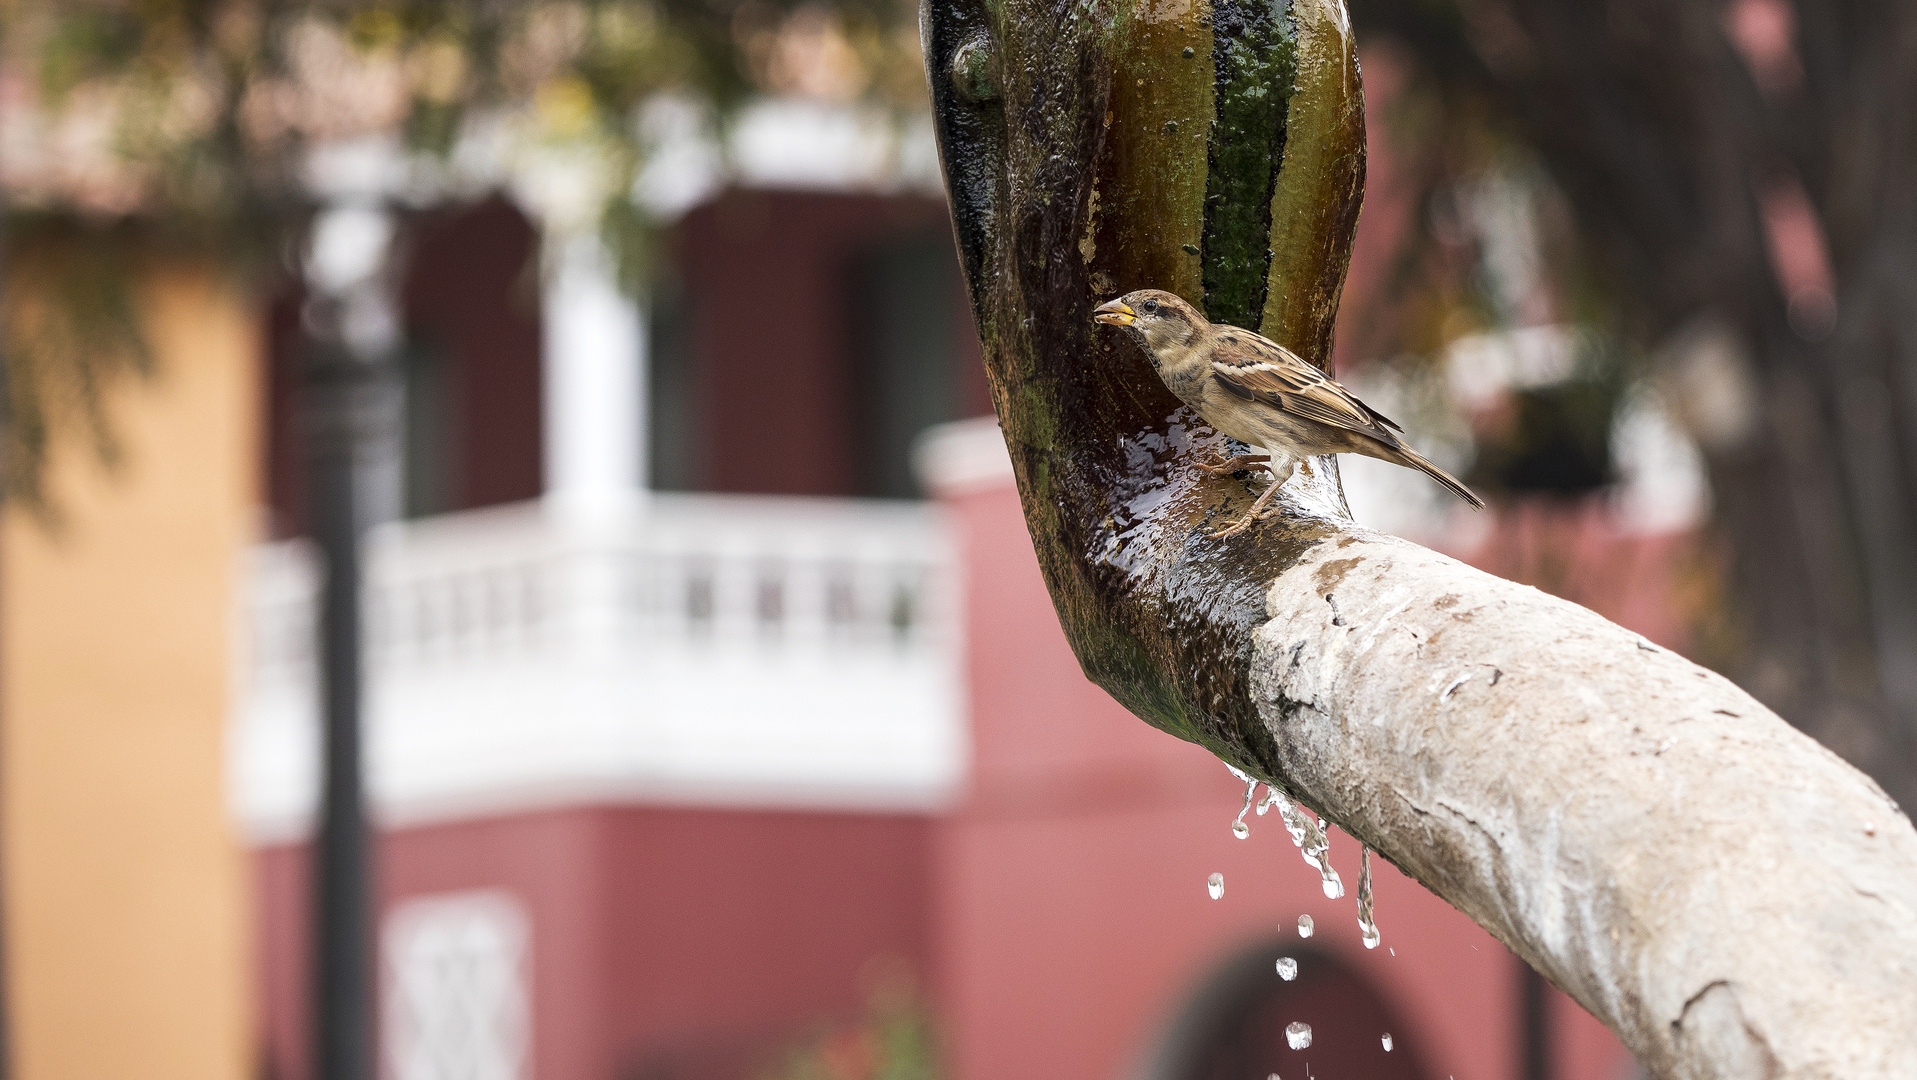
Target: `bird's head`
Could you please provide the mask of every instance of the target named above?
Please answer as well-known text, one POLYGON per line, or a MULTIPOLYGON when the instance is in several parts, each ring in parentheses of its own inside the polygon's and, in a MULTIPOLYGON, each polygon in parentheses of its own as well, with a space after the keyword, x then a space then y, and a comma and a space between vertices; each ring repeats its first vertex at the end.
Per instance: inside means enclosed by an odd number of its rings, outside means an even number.
POLYGON ((1120 327, 1135 335, 1155 356, 1160 350, 1190 344, 1210 326, 1200 312, 1176 295, 1164 291, 1147 289, 1135 291, 1101 305, 1094 310, 1093 317, 1096 322, 1120 327))

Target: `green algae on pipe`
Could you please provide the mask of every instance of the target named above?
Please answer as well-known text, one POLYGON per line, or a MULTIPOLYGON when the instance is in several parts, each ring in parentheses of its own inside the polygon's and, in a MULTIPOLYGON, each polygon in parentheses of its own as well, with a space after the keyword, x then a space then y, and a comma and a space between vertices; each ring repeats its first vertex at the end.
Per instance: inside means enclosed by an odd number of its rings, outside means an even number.
POLYGON ((1362 189, 1362 96, 1343 9, 1333 0, 926 0, 921 19, 939 141, 961 254, 994 397, 1039 560, 1067 636, 1088 675, 1147 721, 1267 775, 1274 761, 1271 741, 1248 702, 1251 633, 1263 618, 1261 587, 1329 526, 1321 519, 1294 516, 1222 542, 1205 538, 1211 522, 1244 510, 1254 493, 1243 480, 1198 476, 1189 462, 1222 442, 1165 389, 1132 345, 1095 333, 1089 312, 1098 302, 1137 287, 1164 287, 1246 326, 1284 327, 1304 355, 1323 364, 1362 189))

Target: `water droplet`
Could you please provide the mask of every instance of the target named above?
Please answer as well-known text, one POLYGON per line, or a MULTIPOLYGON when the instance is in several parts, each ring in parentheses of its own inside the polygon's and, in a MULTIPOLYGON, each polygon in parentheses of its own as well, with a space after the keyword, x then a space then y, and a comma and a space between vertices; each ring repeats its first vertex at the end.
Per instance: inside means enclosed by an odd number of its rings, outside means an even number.
POLYGON ((1298 971, 1298 963, 1293 957, 1281 957, 1276 960, 1276 973, 1285 981, 1292 981, 1296 978, 1298 971))
POLYGON ((1252 807, 1258 782, 1237 769, 1228 766, 1236 777, 1246 782, 1247 786, 1242 806, 1236 817, 1232 826, 1232 833, 1236 838, 1244 839, 1249 836, 1250 830, 1244 819, 1252 807))
POLYGON ((1269 798, 1277 806, 1295 846, 1299 847, 1305 860, 1321 873, 1323 891, 1327 898, 1336 899, 1344 896, 1344 887, 1338 874, 1329 862, 1328 853, 1329 844, 1323 821, 1308 813, 1281 792, 1269 790, 1269 798))
POLYGON ((1208 877, 1207 884, 1208 893, 1212 899, 1216 900, 1222 897, 1224 889, 1224 881, 1222 873, 1213 873, 1208 877))
POLYGON ((1312 918, 1308 915, 1301 915, 1298 920, 1298 932, 1302 938, 1307 938, 1311 937, 1314 931, 1314 926, 1312 918))
POLYGON ((1361 847, 1361 863, 1357 897, 1358 921, 1363 937, 1364 946, 1368 949, 1375 949, 1380 942, 1380 933, 1374 919, 1371 868, 1371 850, 1367 847, 1361 847))
POLYGON ((1389 1052, 1393 1050, 1393 1041, 1392 1036, 1388 1033, 1384 1033, 1381 1038, 1381 1041, 1384 1051, 1389 1052))
POLYGON ((1293 1050, 1308 1048, 1312 1041, 1312 1030, 1309 1024, 1301 1022, 1293 1022, 1287 1025, 1285 1032, 1288 1044, 1293 1050))

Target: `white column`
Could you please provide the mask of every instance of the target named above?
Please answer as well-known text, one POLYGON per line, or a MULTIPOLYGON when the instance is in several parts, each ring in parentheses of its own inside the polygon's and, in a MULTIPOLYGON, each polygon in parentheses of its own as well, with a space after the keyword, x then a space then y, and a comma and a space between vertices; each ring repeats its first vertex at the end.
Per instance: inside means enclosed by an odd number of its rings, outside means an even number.
POLYGON ((549 229, 543 311, 545 507, 564 538, 561 558, 552 568, 549 625, 569 662, 582 669, 603 669, 620 662, 629 612, 623 607, 632 570, 633 518, 643 509, 644 385, 644 340, 638 306, 620 291, 610 257, 596 234, 549 229))
POLYGON ((636 303, 620 291, 611 258, 595 235, 550 239, 559 246, 548 266, 543 305, 545 498, 551 510, 571 518, 617 518, 638 509, 644 487, 645 415, 645 343, 642 316, 636 303))

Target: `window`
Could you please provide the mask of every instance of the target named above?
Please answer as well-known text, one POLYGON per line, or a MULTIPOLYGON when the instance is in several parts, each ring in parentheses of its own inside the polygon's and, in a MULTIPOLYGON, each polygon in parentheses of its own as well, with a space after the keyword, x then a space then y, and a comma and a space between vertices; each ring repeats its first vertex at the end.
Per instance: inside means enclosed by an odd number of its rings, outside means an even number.
POLYGON ((893 241, 869 251, 855 265, 853 287, 861 315, 861 377, 856 379, 863 494, 891 498, 913 498, 921 494, 911 463, 911 446, 925 428, 963 416, 958 364, 959 300, 963 293, 952 241, 947 233, 937 232, 893 241))
POLYGON ((527 986, 529 922, 519 901, 502 891, 478 891, 425 897, 401 904, 386 917, 382 935, 387 980, 383 1034, 389 1075, 395 1080, 522 1080, 529 1075, 530 1011, 527 986))

